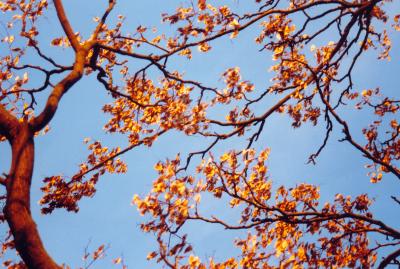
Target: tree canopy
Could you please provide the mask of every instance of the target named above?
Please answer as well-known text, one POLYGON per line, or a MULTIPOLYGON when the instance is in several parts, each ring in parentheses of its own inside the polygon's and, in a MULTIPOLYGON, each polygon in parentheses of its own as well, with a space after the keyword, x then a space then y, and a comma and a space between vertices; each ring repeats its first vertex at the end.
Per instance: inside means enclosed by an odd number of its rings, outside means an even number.
MULTIPOLYGON (((1 220, 10 232, 3 242, 2 254, 15 249, 20 258, 3 261, 6 268, 62 268, 45 249, 31 212, 31 190, 35 159, 35 141, 48 132, 55 116, 63 110, 63 100, 68 91, 83 91, 78 82, 91 78, 91 86, 109 94, 102 105, 105 133, 114 137, 112 143, 88 138, 84 140, 89 152, 73 175, 57 174, 42 177, 40 205, 42 214, 47 215, 61 209, 77 213, 82 199, 94 197, 101 180, 111 174, 125 174, 130 164, 125 155, 132 151, 151 151, 166 135, 192 137, 197 140, 185 151, 153 164, 157 174, 147 195, 135 194, 132 201, 144 218, 139 228, 153 236, 157 247, 146 256, 166 268, 380 268, 400 263, 400 232, 396 224, 376 216, 372 204, 383 198, 370 195, 382 180, 393 181, 400 179, 400 128, 397 114, 400 104, 394 83, 385 84, 386 74, 381 74, 382 81, 366 86, 358 82, 357 70, 367 63, 367 57, 387 64, 391 59, 392 42, 400 29, 399 5, 388 0, 289 0, 257 0, 247 2, 201 0, 166 6, 159 29, 148 25, 130 25, 128 17, 141 15, 118 9, 118 0, 109 0, 102 14, 95 18, 90 31, 73 27, 74 12, 67 12, 61 0, 0 0, 2 32, 0 47, 0 141, 11 145, 10 167, 0 179, 3 190, 0 199, 5 203, 1 220), (353 186, 366 182, 372 191, 351 197, 345 187, 330 200, 320 194, 323 185, 302 181, 290 186, 280 183, 269 168, 269 159, 279 148, 270 148, 269 137, 284 135, 274 130, 275 117, 290 124, 293 129, 319 129, 318 136, 306 154, 309 169, 318 169, 318 160, 329 145, 344 144, 360 159, 361 166, 352 169, 362 170, 368 176, 348 179, 353 186), (221 55, 206 56, 225 43, 239 43, 248 50, 258 51, 260 63, 254 63, 254 69, 264 68, 261 86, 246 77, 238 65, 226 68, 213 78, 213 83, 201 81, 201 75, 187 71, 195 59, 208 59, 210 68, 219 64, 221 55), (239 232, 232 240, 232 255, 203 257, 190 240, 190 226, 197 223, 239 232), (53 37, 45 30, 48 21, 59 24, 63 32, 53 37), (207 209, 204 204, 214 204, 215 210, 207 209), (229 218, 220 211, 230 211, 229 218)), ((107 249, 103 244, 90 255, 85 251, 86 269, 102 256, 107 249)), ((400 198, 386 190, 384 194, 392 200, 391 213, 378 215, 396 215, 400 198)), ((254 60, 244 52, 241 56, 251 66, 254 60)), ((293 169, 291 163, 283 163, 281 169, 293 169)), ((125 265, 122 258, 116 258, 113 263, 125 265)), ((333 158, 344 159, 352 157, 340 155, 333 158)), ((289 135, 296 141, 296 130, 289 135)))

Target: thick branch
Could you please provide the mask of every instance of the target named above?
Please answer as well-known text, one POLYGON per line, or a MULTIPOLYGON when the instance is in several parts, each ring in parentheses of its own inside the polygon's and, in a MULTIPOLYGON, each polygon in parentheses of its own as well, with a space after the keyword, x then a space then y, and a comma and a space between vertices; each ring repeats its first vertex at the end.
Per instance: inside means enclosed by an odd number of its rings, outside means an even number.
POLYGON ((53 0, 56 10, 58 18, 68 39, 71 44, 71 45, 75 51, 78 51, 81 46, 78 41, 73 30, 65 13, 63 5, 61 0, 53 0))
POLYGON ((1 103, 0 106, 0 135, 6 136, 10 141, 12 137, 15 136, 15 129, 16 129, 18 125, 18 121, 12 114, 11 115, 1 103))
POLYGON ((4 214, 9 226, 14 239, 16 249, 29 269, 58 269, 60 268, 47 253, 40 238, 36 225, 32 218, 30 210, 30 190, 34 160, 34 151, 33 132, 26 123, 21 123, 16 136, 12 142, 12 162, 7 182, 7 197, 6 204, 4 208, 4 214))

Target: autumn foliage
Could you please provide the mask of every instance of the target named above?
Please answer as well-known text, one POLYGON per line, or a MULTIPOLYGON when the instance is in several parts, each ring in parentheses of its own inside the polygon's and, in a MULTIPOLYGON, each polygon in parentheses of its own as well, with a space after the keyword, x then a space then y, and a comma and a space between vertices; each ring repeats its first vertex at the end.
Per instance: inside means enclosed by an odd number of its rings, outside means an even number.
MULTIPOLYGON (((0 140, 10 142, 12 150, 10 170, 0 179, 6 190, 1 198, 5 203, 2 220, 10 229, 10 235, 3 245, 2 253, 15 248, 22 261, 5 261, 4 266, 8 268, 61 268, 46 252, 30 212, 30 188, 33 170, 35 136, 47 134, 53 116, 62 106, 60 101, 66 92, 76 90, 74 84, 87 76, 96 77, 99 87, 108 92, 112 101, 103 105, 106 121, 104 128, 106 133, 123 135, 127 138, 119 147, 111 148, 96 140, 84 140, 90 153, 73 175, 53 175, 43 179, 41 205, 43 214, 50 214, 56 209, 78 212, 81 198, 95 196, 98 181, 107 174, 124 173, 128 170, 123 154, 142 146, 149 150, 159 137, 171 131, 203 138, 207 146, 157 163, 154 167, 158 174, 147 196, 135 195, 132 202, 145 217, 140 229, 155 236, 158 247, 146 257, 170 268, 358 268, 384 267, 400 263, 400 231, 374 216, 370 209, 373 199, 366 194, 353 197, 337 193, 333 201, 320 200, 319 186, 303 183, 292 186, 281 186, 270 178, 268 163, 270 152, 268 145, 261 145, 265 150, 255 150, 257 142, 272 115, 279 113, 295 128, 312 128, 317 125, 325 125, 325 130, 316 149, 310 149, 309 163, 315 163, 330 139, 334 128, 342 131, 342 141, 363 157, 370 182, 379 183, 386 175, 388 180, 400 179, 400 127, 397 118, 400 100, 385 94, 385 89, 355 89, 353 77, 364 54, 371 51, 380 62, 390 60, 391 44, 390 34, 400 30, 400 16, 388 10, 390 0, 287 0, 254 0, 245 12, 211 0, 183 4, 171 13, 162 14, 162 21, 171 28, 171 33, 160 33, 140 24, 133 32, 125 33, 125 16, 112 13, 118 1, 110 0, 104 14, 94 19, 95 25, 90 35, 86 36, 71 26, 61 0, 0 0, 1 20, 7 30, 0 43, 0 140), (273 76, 267 89, 257 87, 241 75, 239 67, 231 67, 221 72, 221 88, 205 85, 195 77, 187 77, 184 70, 171 70, 169 59, 182 58, 189 61, 195 55, 212 51, 215 39, 223 42, 228 40, 246 42, 266 56, 266 64, 273 76), (212 257, 205 259, 195 254, 195 247, 182 230, 192 222, 197 222, 220 226, 225 229, 245 231, 246 236, 231 240, 241 254, 226 258, 212 257), (47 33, 37 25, 47 13, 55 13, 64 32, 45 43, 41 37, 47 33), (236 213, 236 220, 225 220, 219 216, 202 213, 203 200, 211 201, 236 213), (355 130, 346 118, 350 110, 362 110, 373 121, 361 130, 355 130), (49 46, 53 52, 63 48, 74 52, 75 57, 70 59, 70 65, 62 65, 47 54, 49 46), (239 138, 245 142, 244 147, 228 149, 221 155, 212 151, 226 140, 239 138), (242 39, 241 32, 258 31, 255 40, 242 39), (41 104, 37 94, 45 95, 48 99, 41 104), (106 23, 110 16, 115 16, 113 23, 106 23), (38 77, 43 78, 38 87, 38 77)), ((107 248, 102 246, 93 253, 93 260, 99 259, 107 248)), ((125 265, 118 257, 113 263, 125 265)), ((392 197, 395 205, 400 203, 398 198, 392 197)))

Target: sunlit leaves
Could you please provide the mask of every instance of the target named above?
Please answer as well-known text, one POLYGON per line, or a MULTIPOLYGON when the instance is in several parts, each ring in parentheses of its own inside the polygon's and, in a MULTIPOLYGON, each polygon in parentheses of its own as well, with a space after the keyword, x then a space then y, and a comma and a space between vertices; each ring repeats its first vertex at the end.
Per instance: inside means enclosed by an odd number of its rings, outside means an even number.
MULTIPOLYGON (((399 30, 399 15, 391 16, 385 11, 386 1, 255 1, 256 9, 244 12, 233 5, 223 5, 217 1, 198 0, 192 3, 184 3, 169 14, 163 14, 162 18, 173 30, 160 33, 143 25, 125 27, 125 15, 117 15, 113 23, 104 22, 107 16, 94 18, 95 29, 88 39, 75 32, 66 36, 51 37, 47 45, 70 50, 75 37, 78 44, 74 46, 76 57, 84 53, 83 59, 71 58, 71 67, 58 64, 42 50, 38 20, 48 6, 47 1, 21 1, 0 1, 0 9, 8 20, 4 25, 6 33, 1 37, 0 80, 0 101, 9 114, 16 117, 20 124, 32 124, 37 114, 36 94, 51 89, 50 100, 59 95, 55 82, 64 72, 72 74, 81 66, 78 75, 95 74, 98 81, 110 95, 110 100, 102 108, 107 117, 104 129, 109 134, 125 135, 125 147, 108 148, 100 142, 87 140, 89 154, 73 177, 58 175, 43 179, 42 213, 48 214, 58 207, 77 212, 79 199, 93 196, 100 176, 104 174, 124 173, 128 168, 119 156, 141 145, 150 147, 166 132, 173 131, 192 136, 214 139, 205 150, 191 153, 185 164, 181 164, 180 156, 154 165, 158 175, 152 186, 150 194, 142 198, 136 195, 133 200, 142 215, 150 216, 149 221, 140 226, 144 231, 155 233, 160 248, 147 256, 172 268, 303 268, 372 267, 377 259, 376 251, 385 245, 378 242, 372 246, 366 234, 374 232, 392 239, 399 238, 395 231, 373 219, 369 209, 372 200, 364 193, 353 198, 338 193, 333 203, 321 204, 319 187, 301 182, 292 187, 275 187, 270 177, 267 163, 269 150, 257 153, 251 148, 260 136, 271 115, 277 112, 286 114, 295 128, 325 123, 322 145, 309 159, 313 162, 327 144, 334 126, 343 132, 342 141, 346 141, 367 158, 368 175, 373 183, 380 182, 385 174, 400 175, 398 164, 400 157, 400 127, 396 117, 400 100, 384 95, 380 89, 354 89, 353 73, 362 54, 371 49, 377 49, 379 59, 390 59, 391 42, 387 25, 399 30), (188 59, 202 57, 220 44, 214 41, 246 42, 240 33, 256 27, 255 42, 263 58, 273 62, 264 61, 271 72, 270 84, 256 88, 254 83, 243 78, 238 67, 227 68, 210 88, 197 78, 188 78, 183 70, 170 70, 172 58, 182 56, 188 59), (213 257, 205 259, 196 254, 185 235, 179 237, 180 229, 189 221, 199 221, 222 226, 227 229, 248 231, 233 242, 242 254, 222 260, 213 257), (357 133, 343 115, 345 105, 368 112, 377 118, 357 133), (212 198, 237 215, 236 222, 229 223, 218 216, 202 214, 201 205, 212 198), (216 157, 210 153, 220 141, 242 136, 249 141, 246 151, 230 150, 216 157), (199 155, 202 159, 194 174, 185 174, 199 155), (44 75, 43 85, 34 88, 36 73, 44 75), (43 64, 34 65, 30 61, 32 52, 43 64), (356 139, 361 132, 366 140, 360 143, 356 139)), ((103 245, 91 256, 95 261, 104 255, 103 245)), ((11 261, 5 261, 5 267, 16 268, 11 261)), ((116 258, 114 264, 123 264, 122 259, 116 258)), ((7 139, 2 133, 0 141, 7 139)))
MULTIPOLYGON (((84 197, 92 197, 96 191, 96 185, 100 176, 107 172, 111 174, 116 173, 125 173, 127 169, 126 164, 114 156, 120 152, 119 148, 109 150, 108 147, 103 147, 100 142, 96 141, 88 145, 88 149, 93 152, 88 157, 87 162, 81 164, 79 170, 72 178, 68 179, 63 176, 56 176, 48 177, 43 180, 45 184, 41 189, 44 194, 39 203, 42 205, 42 213, 45 214, 51 213, 55 208, 64 208, 68 211, 72 211, 77 212, 79 209, 77 202, 84 197), (98 169, 94 169, 94 167, 98 167, 98 169), (90 174, 91 171, 95 171, 90 174)), ((89 139, 85 142, 89 143, 89 139)))
POLYGON ((154 133, 159 130, 165 130, 174 129, 183 130, 189 134, 195 133, 199 128, 199 123, 203 121, 206 106, 202 103, 193 105, 190 96, 193 88, 177 81, 164 79, 159 86, 154 85, 151 80, 137 79, 128 79, 126 91, 134 102, 125 98, 119 98, 112 104, 104 106, 103 110, 113 116, 105 127, 108 132, 116 132, 127 133, 131 144, 137 143, 143 136, 154 133))
POLYGON ((360 195, 354 199, 337 194, 334 205, 326 204, 322 207, 319 206, 319 191, 317 187, 307 184, 301 184, 289 189, 282 186, 274 190, 266 167, 269 151, 263 151, 257 155, 254 150, 246 150, 242 152, 228 152, 220 156, 218 162, 213 156, 208 160, 204 160, 198 168, 199 175, 196 179, 189 176, 179 176, 179 158, 162 163, 158 163, 155 167, 160 176, 153 183, 153 191, 143 199, 136 195, 133 200, 142 215, 152 215, 148 222, 141 225, 143 231, 156 233, 160 249, 149 254, 149 258, 159 257, 159 260, 174 261, 180 264, 178 268, 235 268, 239 265, 248 268, 263 268, 267 265, 273 267, 274 261, 278 260, 280 266, 301 268, 305 265, 327 267, 341 267, 373 264, 376 258, 375 253, 370 249, 366 234, 371 230, 370 213, 365 217, 358 218, 357 212, 367 212, 372 201, 365 195, 360 195), (229 259, 223 262, 216 262, 213 258, 205 263, 192 254, 188 255, 183 250, 187 243, 186 238, 169 250, 166 243, 170 241, 169 234, 174 234, 189 220, 194 220, 221 225, 227 229, 247 229, 249 232, 247 238, 235 240, 235 245, 243 252, 239 257, 229 259), (229 223, 215 216, 203 215, 199 207, 201 193, 210 193, 222 203, 228 197, 230 206, 239 214, 239 223, 229 223), (310 235, 315 236, 316 243, 307 243, 310 235), (331 237, 324 237, 328 232, 331 237), (342 250, 347 254, 343 256, 342 250))

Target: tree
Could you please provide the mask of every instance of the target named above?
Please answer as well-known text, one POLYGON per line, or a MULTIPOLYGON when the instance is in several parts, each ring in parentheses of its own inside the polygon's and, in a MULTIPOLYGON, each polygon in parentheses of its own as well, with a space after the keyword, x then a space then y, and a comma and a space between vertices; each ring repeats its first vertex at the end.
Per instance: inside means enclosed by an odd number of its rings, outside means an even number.
MULTIPOLYGON (((372 200, 365 193, 354 198, 338 194, 333 202, 319 205, 319 187, 305 183, 290 187, 274 187, 269 179, 267 162, 269 149, 257 153, 253 148, 272 114, 281 113, 288 115, 294 128, 325 122, 326 130, 320 146, 315 153, 310 155, 309 162, 314 163, 327 144, 335 127, 343 132, 342 140, 365 158, 371 182, 378 183, 384 175, 399 179, 400 171, 397 166, 400 155, 399 125, 396 119, 400 101, 384 94, 383 89, 354 89, 353 74, 362 55, 376 48, 380 60, 390 59, 391 43, 388 32, 400 29, 399 16, 387 11, 389 0, 335 1, 331 0, 297 1, 256 1, 249 6, 253 11, 232 11, 228 6, 203 0, 177 8, 173 14, 163 14, 163 21, 171 25, 174 33, 157 34, 140 25, 134 33, 123 34, 124 16, 118 16, 115 25, 105 24, 117 1, 110 0, 104 14, 95 20, 97 25, 88 38, 74 31, 69 21, 61 0, 10 0, 0 2, 7 34, 2 40, 0 114, 0 136, 12 147, 11 168, 0 181, 7 189, 1 199, 5 201, 3 220, 7 222, 13 239, 3 245, 3 249, 15 247, 22 259, 21 263, 5 264, 10 268, 61 268, 46 252, 30 211, 30 190, 34 161, 34 141, 36 136, 45 133, 56 112, 62 108, 61 99, 83 77, 93 75, 115 101, 102 109, 111 118, 104 127, 106 132, 126 135, 129 141, 128 147, 108 149, 98 141, 87 141, 91 153, 75 175, 70 178, 58 175, 45 178, 43 182, 42 212, 47 215, 59 208, 77 212, 79 199, 93 196, 100 176, 106 173, 125 173, 126 165, 119 157, 140 145, 150 146, 161 136, 170 131, 178 131, 189 136, 200 136, 211 142, 206 148, 191 153, 182 160, 180 156, 155 165, 159 174, 149 195, 143 198, 135 196, 134 201, 141 213, 152 217, 141 226, 144 231, 156 234, 159 249, 148 255, 170 268, 195 268, 352 267, 369 268, 377 264, 380 269, 397 262, 400 255, 400 231, 374 216, 369 210, 372 200), (268 89, 258 89, 250 82, 242 79, 238 67, 228 68, 222 75, 225 85, 222 89, 209 87, 194 79, 185 77, 182 71, 171 71, 168 64, 175 57, 192 58, 193 48, 205 53, 212 49, 212 42, 227 37, 234 40, 242 33, 257 25, 262 26, 256 41, 261 51, 272 54, 274 76, 268 89), (207 262, 194 255, 186 236, 180 234, 182 227, 193 221, 211 223, 228 229, 248 231, 248 237, 234 241, 242 254, 222 261, 212 258, 207 262), (38 28, 38 23, 49 10, 52 4, 65 35, 53 39, 50 44, 73 50, 75 57, 70 65, 62 65, 49 56, 40 35, 45 29, 38 28), (202 196, 226 203, 239 213, 239 223, 230 223, 221 218, 202 214, 200 205, 202 196), (377 119, 362 130, 366 141, 359 141, 345 115, 354 107, 377 119), (236 137, 248 142, 243 149, 229 151, 215 158, 211 151, 222 142, 236 137), (40 73, 45 77, 38 88, 29 80, 40 73), (47 101, 42 105, 37 105, 37 95, 47 93, 47 101), (195 173, 191 173, 195 161, 199 162, 195 173), (227 111, 226 116, 214 111, 227 111), (265 108, 266 99, 271 100, 265 108)), ((400 204, 398 198, 393 197, 394 203, 400 204)))

